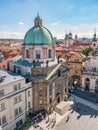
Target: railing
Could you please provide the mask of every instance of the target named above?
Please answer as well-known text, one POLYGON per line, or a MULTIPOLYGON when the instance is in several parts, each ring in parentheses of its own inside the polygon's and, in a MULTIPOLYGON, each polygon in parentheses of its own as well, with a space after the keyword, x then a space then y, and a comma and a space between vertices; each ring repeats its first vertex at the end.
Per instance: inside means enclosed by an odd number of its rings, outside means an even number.
POLYGON ((94 75, 98 75, 98 71, 87 70, 83 70, 83 74, 89 74, 94 75))

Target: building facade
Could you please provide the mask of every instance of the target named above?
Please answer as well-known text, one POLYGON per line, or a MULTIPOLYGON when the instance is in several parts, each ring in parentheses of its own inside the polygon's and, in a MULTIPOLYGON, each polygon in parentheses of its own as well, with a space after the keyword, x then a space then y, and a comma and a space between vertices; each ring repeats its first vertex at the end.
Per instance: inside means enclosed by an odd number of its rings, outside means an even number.
POLYGON ((82 81, 82 85, 85 90, 93 92, 98 92, 98 47, 97 47, 94 52, 93 52, 91 57, 89 58, 91 59, 86 60, 83 64, 83 70, 82 81))
POLYGON ((14 73, 8 72, 10 71, 5 71, 0 69, 0 122, 1 130, 14 130, 14 128, 17 128, 21 127, 24 123, 26 119, 26 116, 32 112, 32 92, 31 83, 25 83, 25 78, 21 77, 21 76, 14 73))
POLYGON ((34 27, 31 28, 25 35, 22 47, 22 57, 16 57, 10 61, 8 66, 9 70, 14 71, 14 72, 19 74, 22 75, 27 78, 27 80, 32 82, 32 95, 33 95, 32 99, 33 113, 36 111, 41 111, 39 110, 45 109, 48 113, 52 112, 57 104, 58 103, 63 100, 67 97, 68 81, 67 74, 68 76, 68 66, 66 62, 62 59, 59 58, 59 56, 56 60, 55 50, 55 46, 54 39, 51 33, 48 29, 43 26, 42 20, 38 14, 36 18, 34 20, 34 27))
POLYGON ((64 43, 65 45, 64 46, 66 47, 70 47, 68 46, 73 45, 74 41, 72 37, 72 34, 70 30, 69 34, 66 34, 64 39, 64 43))
POLYGON ((67 99, 68 81, 68 70, 69 72, 68 68, 65 63, 58 63, 57 65, 45 67, 42 68, 42 67, 32 69, 32 75, 34 79, 32 80, 33 92, 33 111, 38 111, 42 109, 46 110, 49 114, 50 113, 55 109, 55 106, 63 100, 67 99), (35 79, 36 77, 36 81, 35 79))
POLYGON ((69 76, 68 75, 69 79, 68 77, 69 81, 67 82, 69 82, 69 86, 73 86, 72 85, 75 87, 82 87, 82 63, 85 57, 84 55, 80 53, 72 52, 71 55, 68 60, 68 63, 70 67, 69 76))

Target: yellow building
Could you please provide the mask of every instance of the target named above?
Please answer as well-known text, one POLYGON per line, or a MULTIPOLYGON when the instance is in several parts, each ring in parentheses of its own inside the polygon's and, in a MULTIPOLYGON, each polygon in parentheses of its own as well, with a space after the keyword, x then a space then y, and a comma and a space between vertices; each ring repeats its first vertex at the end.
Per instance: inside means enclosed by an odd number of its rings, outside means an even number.
POLYGON ((70 58, 69 56, 68 63, 70 67, 69 76, 68 80, 69 78, 68 83, 69 81, 69 86, 73 85, 75 87, 81 87, 82 85, 82 61, 84 60, 85 56, 84 55, 80 53, 79 53, 74 52, 70 53, 70 58))

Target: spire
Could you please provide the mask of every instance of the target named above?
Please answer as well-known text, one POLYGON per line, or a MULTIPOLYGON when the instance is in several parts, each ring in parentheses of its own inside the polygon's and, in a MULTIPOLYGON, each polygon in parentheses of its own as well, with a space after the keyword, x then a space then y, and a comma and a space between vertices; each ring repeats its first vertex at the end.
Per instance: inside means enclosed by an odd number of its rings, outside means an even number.
POLYGON ((72 36, 71 29, 68 35, 68 39, 72 39, 72 36))
POLYGON ((70 29, 69 35, 73 35, 72 34, 70 29))
POLYGON ((96 36, 96 29, 95 27, 94 34, 93 41, 97 41, 96 36))
POLYGON ((39 11, 37 14, 37 15, 34 20, 34 25, 37 26, 42 26, 42 20, 39 15, 39 11))
POLYGON ((78 37, 76 33, 75 38, 76 41, 78 37))
POLYGON ((37 17, 35 18, 40 19, 39 12, 39 10, 37 13, 37 17))

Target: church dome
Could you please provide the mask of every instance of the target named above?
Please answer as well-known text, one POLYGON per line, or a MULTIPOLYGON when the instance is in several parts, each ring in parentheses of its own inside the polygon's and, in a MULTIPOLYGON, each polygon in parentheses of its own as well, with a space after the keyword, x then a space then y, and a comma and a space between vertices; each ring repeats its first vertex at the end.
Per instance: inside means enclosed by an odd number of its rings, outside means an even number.
POLYGON ((25 35, 24 39, 24 43, 22 44, 29 45, 34 45, 49 44, 53 44, 54 43, 54 39, 51 33, 48 29, 43 26, 42 25, 42 19, 40 19, 39 15, 35 18, 34 23, 35 23, 34 27, 31 28, 25 35))

